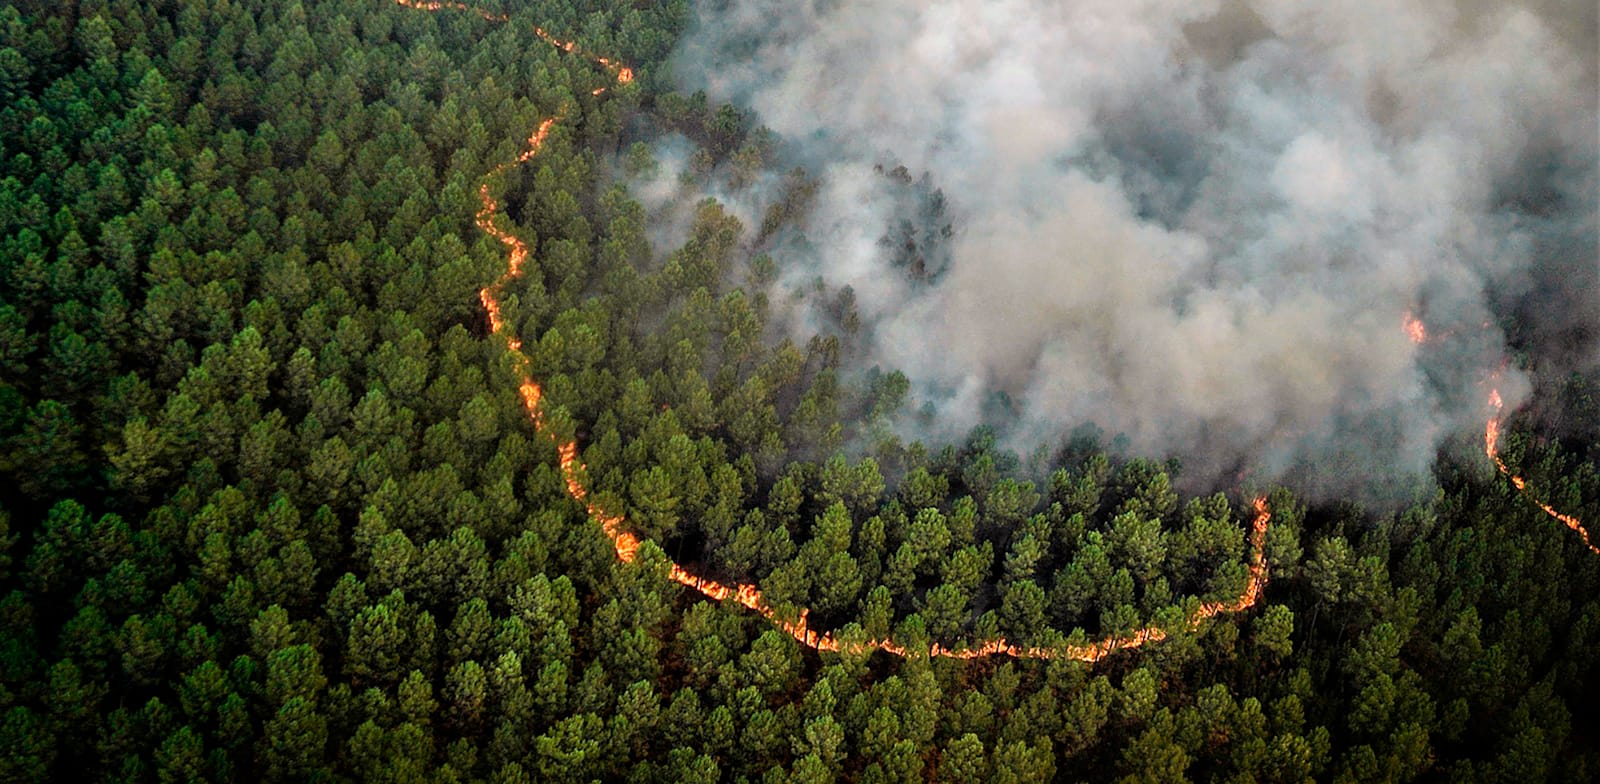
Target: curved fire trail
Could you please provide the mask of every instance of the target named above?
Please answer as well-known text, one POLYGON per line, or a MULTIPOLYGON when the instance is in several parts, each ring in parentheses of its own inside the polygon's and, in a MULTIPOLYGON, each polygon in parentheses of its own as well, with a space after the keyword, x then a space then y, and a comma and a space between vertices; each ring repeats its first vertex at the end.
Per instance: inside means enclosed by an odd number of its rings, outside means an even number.
POLYGON ((1560 512, 1547 503, 1534 497, 1526 480, 1521 476, 1512 472, 1498 453, 1498 447, 1503 409, 1503 401, 1497 389, 1490 389, 1489 402, 1494 412, 1487 422, 1485 430, 1485 453, 1502 474, 1506 476, 1517 490, 1548 515, 1574 531, 1579 535, 1584 545, 1593 553, 1600 554, 1600 549, 1591 539, 1589 532, 1576 517, 1560 512))
MULTIPOLYGON (((490 192, 490 178, 537 155, 559 117, 541 120, 518 157, 495 166, 483 176, 478 189, 481 205, 475 216, 476 227, 506 247, 508 255, 506 272, 479 292, 491 333, 504 336, 520 373, 519 390, 523 404, 537 432, 555 442, 567 493, 596 521, 612 542, 618 559, 626 564, 637 560, 638 536, 626 530, 624 517, 601 508, 582 481, 586 471, 575 441, 562 441, 546 426, 541 403, 543 391, 530 373, 531 359, 521 349, 521 340, 510 332, 502 314, 500 295, 506 285, 520 276, 532 251, 524 241, 497 224, 499 205, 490 192)), ((801 610, 796 620, 781 616, 777 608, 765 601, 757 586, 745 583, 727 584, 691 574, 673 562, 667 577, 716 601, 729 599, 769 619, 779 629, 807 647, 820 651, 865 653, 876 650, 903 657, 918 654, 888 639, 841 643, 832 632, 819 632, 808 627, 808 610, 801 610)), ((1043 659, 1069 659, 1093 663, 1116 652, 1164 640, 1172 632, 1153 625, 1086 644, 1028 648, 996 638, 975 648, 948 648, 935 643, 925 652, 932 657, 973 659, 994 655, 1043 659)), ((1206 619, 1247 609, 1258 603, 1268 579, 1264 542, 1271 514, 1264 498, 1253 499, 1254 517, 1250 536, 1251 552, 1246 587, 1232 600, 1204 603, 1187 617, 1183 627, 1194 630, 1206 619)), ((494 23, 507 22, 509 17, 447 0, 394 0, 400 6, 427 11, 451 10, 472 13, 494 23)), ((633 80, 631 69, 605 57, 588 57, 611 73, 619 86, 633 80)), ((535 26, 534 35, 563 51, 576 54, 580 48, 535 26)), ((598 88, 592 94, 601 95, 607 88, 598 88)))
MULTIPOLYGON (((1499 455, 1498 447, 1504 406, 1502 398, 1497 388, 1491 388, 1488 399, 1489 404, 1493 410, 1485 426, 1485 454, 1520 493, 1548 515, 1577 533, 1586 547, 1595 554, 1600 554, 1600 549, 1591 539, 1589 532, 1576 517, 1561 512, 1533 495, 1525 478, 1513 472, 1499 455)), ((1408 311, 1403 318, 1403 327, 1408 337, 1414 344, 1421 345, 1433 339, 1420 319, 1408 311)), ((1495 383, 1499 376, 1498 370, 1491 378, 1491 383, 1495 383)))

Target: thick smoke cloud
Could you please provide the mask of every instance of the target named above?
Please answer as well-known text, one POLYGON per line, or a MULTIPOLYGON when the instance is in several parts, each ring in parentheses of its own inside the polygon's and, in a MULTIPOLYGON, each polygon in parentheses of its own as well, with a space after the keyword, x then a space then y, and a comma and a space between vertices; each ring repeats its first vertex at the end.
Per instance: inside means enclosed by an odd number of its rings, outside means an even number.
MULTIPOLYGON (((1126 437, 1135 453, 1181 455, 1191 481, 1223 481, 1241 470, 1296 479, 1324 491, 1371 493, 1384 477, 1424 472, 1444 437, 1482 428, 1486 379, 1512 354, 1502 327, 1511 308, 1569 344, 1567 362, 1594 362, 1600 312, 1597 248, 1596 8, 1592 3, 1350 2, 1155 0, 745 0, 703 5, 672 66, 682 85, 749 108, 821 182, 802 251, 776 253, 788 285, 851 286, 864 328, 861 362, 903 369, 935 411, 920 435, 955 436, 983 420, 1001 426, 1016 445, 1056 440, 1083 422, 1126 437), (903 202, 877 166, 903 165, 943 191, 952 225, 947 266, 931 279, 905 274, 881 241, 903 202), (1423 316, 1433 338, 1417 347, 1401 327, 1407 311, 1423 316), (1527 306, 1529 297, 1560 294, 1560 313, 1527 306), (1011 402, 996 416, 997 392, 1011 402)), ((1531 391, 1513 367, 1498 382, 1513 407, 1531 391)), ((797 330, 812 329, 819 302, 794 313, 797 330)))

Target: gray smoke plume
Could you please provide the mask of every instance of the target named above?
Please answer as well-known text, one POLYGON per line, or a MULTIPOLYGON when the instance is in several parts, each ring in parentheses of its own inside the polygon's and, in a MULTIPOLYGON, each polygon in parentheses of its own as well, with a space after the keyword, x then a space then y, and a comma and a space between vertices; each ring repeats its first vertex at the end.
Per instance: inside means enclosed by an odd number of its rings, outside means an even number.
MULTIPOLYGON (((1015 445, 1056 441, 1084 422, 1126 437, 1133 452, 1182 456, 1190 480, 1292 474, 1315 489, 1370 495, 1376 479, 1425 471, 1445 436, 1482 430, 1488 378, 1506 364, 1508 312, 1547 323, 1529 333, 1562 336, 1569 364, 1600 361, 1600 256, 1597 252, 1596 6, 1592 3, 1415 0, 1346 2, 1159 0, 741 0, 702 4, 671 66, 682 87, 750 108, 820 183, 802 244, 775 253, 786 287, 851 287, 862 325, 860 363, 902 369, 934 411, 917 434, 948 438, 994 418, 1015 445), (913 275, 894 261, 907 188, 883 171, 899 165, 941 191, 950 229, 935 268, 913 275), (1401 326, 1408 311, 1424 319, 1431 339, 1414 346, 1401 326), (1561 312, 1526 305, 1556 291, 1561 312)), ((1531 386, 1512 366, 1496 382, 1511 408, 1526 400, 1531 386)), ((792 315, 796 331, 814 329, 823 303, 804 301, 792 315)))

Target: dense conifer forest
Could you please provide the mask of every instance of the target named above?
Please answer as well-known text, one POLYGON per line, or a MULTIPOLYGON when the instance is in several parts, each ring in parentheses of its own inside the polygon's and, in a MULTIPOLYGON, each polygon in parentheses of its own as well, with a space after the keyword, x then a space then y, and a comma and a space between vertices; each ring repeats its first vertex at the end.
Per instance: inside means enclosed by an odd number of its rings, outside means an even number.
MULTIPOLYGON (((982 427, 952 445, 905 441, 891 423, 909 405, 904 375, 847 373, 848 301, 836 330, 799 342, 773 329, 769 283, 783 259, 763 249, 812 198, 801 170, 757 226, 707 199, 678 245, 661 248, 628 181, 655 166, 648 140, 677 132, 696 146, 689 177, 747 178, 774 165, 773 141, 741 108, 675 92, 664 65, 689 16, 684 1, 484 0, 484 13, 383 0, 25 0, 0 7, 0 781, 425 781, 490 782, 1595 781, 1600 768, 1600 558, 1534 501, 1600 521, 1599 439, 1592 424, 1550 433, 1509 415, 1499 455, 1530 487, 1523 494, 1487 461, 1440 460, 1436 489, 1397 511, 1301 500, 1281 486, 1181 496, 1178 462, 1128 457, 1086 438, 1058 451, 1018 456, 982 427), (1058 650, 1150 630, 1166 638, 1099 658, 932 657, 998 640, 1058 650), (629 561, 570 491, 558 444, 575 443, 591 503, 620 515, 640 546, 629 561), (480 229, 480 183, 500 209, 494 220, 531 249, 520 275, 500 287, 492 332, 479 293, 505 273, 507 244, 480 229), (1272 514, 1260 554, 1271 581, 1254 604, 1193 622, 1198 608, 1248 592, 1256 497, 1272 514), (759 586, 774 619, 671 580, 671 564, 710 579, 759 586), (781 629, 800 616, 843 641, 893 640, 905 656, 860 646, 817 652, 781 629), (535 128, 555 116, 535 155, 514 166, 535 128), (520 387, 527 376, 540 384, 538 429, 520 387), (632 68, 627 82, 595 56, 632 68)), ((1577 375, 1541 380, 1548 407, 1579 423, 1600 421, 1600 386, 1577 375)), ((910 239, 906 275, 930 274, 910 239)))

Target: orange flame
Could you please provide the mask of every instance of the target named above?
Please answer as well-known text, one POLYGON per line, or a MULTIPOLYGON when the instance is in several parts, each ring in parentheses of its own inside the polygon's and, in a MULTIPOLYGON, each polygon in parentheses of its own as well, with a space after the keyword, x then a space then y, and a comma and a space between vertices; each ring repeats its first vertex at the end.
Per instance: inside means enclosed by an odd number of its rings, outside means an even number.
MULTIPOLYGON (((585 467, 579 457, 576 441, 563 441, 546 426, 542 411, 542 389, 527 370, 532 361, 521 349, 521 339, 509 334, 498 294, 506 284, 520 276, 531 251, 524 241, 495 224, 500 207, 490 192, 488 179, 512 166, 527 162, 539 152, 558 118, 545 118, 529 137, 526 148, 516 159, 493 167, 478 187, 481 206, 475 216, 476 227, 509 249, 506 271, 478 293, 492 334, 506 336, 507 347, 523 370, 518 389, 524 408, 538 433, 556 441, 560 471, 569 497, 583 505, 588 516, 600 524, 622 564, 636 561, 641 540, 627 529, 624 517, 601 509, 584 484, 585 467)), ((767 618, 802 645, 819 651, 861 653, 880 651, 902 657, 918 654, 886 638, 844 645, 830 632, 819 632, 808 627, 809 609, 801 609, 797 618, 780 617, 778 609, 765 601, 756 585, 743 583, 727 584, 691 574, 670 560, 667 578, 716 601, 730 600, 767 618)), ((971 659, 1001 654, 1019 658, 1070 659, 1093 663, 1115 652, 1167 639, 1168 630, 1152 626, 1086 644, 1055 647, 1022 647, 997 638, 975 647, 948 648, 935 643, 925 652, 932 657, 971 659)), ((1231 600, 1204 603, 1185 620, 1185 628, 1196 629, 1205 619, 1250 608, 1259 601, 1268 578, 1263 546, 1271 515, 1264 498, 1254 498, 1249 577, 1243 592, 1231 600)), ((427 11, 456 10, 473 12, 492 22, 505 22, 507 17, 468 7, 463 3, 438 0, 395 0, 400 6, 427 11)), ((635 78, 632 70, 604 57, 592 59, 612 73, 617 84, 627 84, 635 78)), ((578 52, 578 44, 556 38, 537 26, 533 32, 544 41, 566 52, 578 52)))
MULTIPOLYGON (((1498 447, 1501 431, 1504 402, 1497 388, 1490 388, 1488 402, 1493 411, 1486 423, 1484 439, 1485 453, 1501 473, 1506 476, 1515 488, 1549 516, 1578 533, 1585 546, 1592 552, 1600 555, 1600 549, 1591 540, 1590 534, 1576 517, 1560 512, 1547 503, 1534 497, 1525 478, 1512 472, 1499 455, 1498 447)), ((1422 321, 1407 310, 1403 318, 1403 326, 1408 337, 1414 343, 1420 345, 1428 340, 1428 332, 1422 321)), ((1496 383, 1500 375, 1500 370, 1491 375, 1490 383, 1496 383)), ((1485 321, 1482 326, 1487 328, 1491 322, 1485 321)), ((1446 338, 1454 332, 1446 332, 1446 338)))
POLYGON ((1410 341, 1415 344, 1420 345, 1426 342, 1428 338, 1426 325, 1408 310, 1403 317, 1403 327, 1410 341))
POLYGON ((464 11, 476 14, 488 21, 495 22, 506 22, 509 17, 503 14, 495 14, 485 10, 472 7, 464 3, 445 0, 396 0, 397 4, 409 8, 433 12, 447 9, 464 11))
POLYGON ((1577 533, 1585 546, 1593 553, 1600 554, 1600 548, 1594 544, 1588 531, 1576 517, 1559 511, 1549 504, 1533 496, 1528 483, 1523 477, 1512 472, 1498 453, 1498 444, 1501 431, 1501 419, 1503 411, 1503 401, 1497 389, 1491 389, 1488 400, 1493 412, 1486 425, 1485 432, 1485 453, 1500 472, 1507 477, 1516 489, 1549 516, 1577 533))

